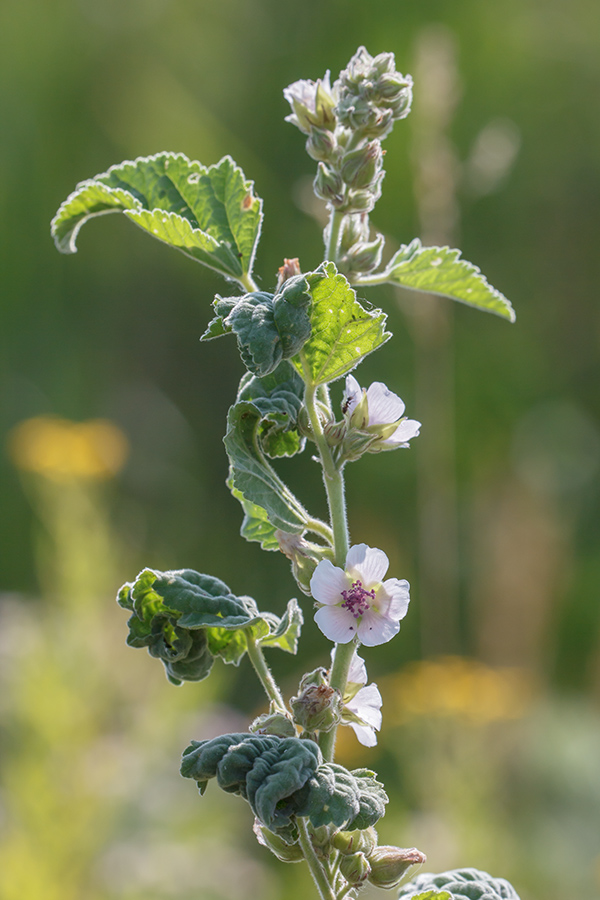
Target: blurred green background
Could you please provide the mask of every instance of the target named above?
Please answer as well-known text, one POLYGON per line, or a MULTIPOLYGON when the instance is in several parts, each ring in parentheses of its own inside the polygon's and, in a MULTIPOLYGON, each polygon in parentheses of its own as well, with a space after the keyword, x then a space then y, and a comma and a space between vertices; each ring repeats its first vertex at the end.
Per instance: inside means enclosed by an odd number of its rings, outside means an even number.
MULTIPOLYGON (((250 812, 243 802, 210 789, 201 801, 177 774, 179 755, 190 739, 243 728, 264 703, 244 661, 239 671, 217 664, 209 681, 177 689, 167 684, 158 662, 124 647, 126 615, 112 601, 117 588, 144 566, 206 570, 278 612, 296 591, 286 560, 239 539, 240 509, 224 486, 227 468, 221 437, 242 369, 232 340, 199 346, 213 295, 227 287, 207 270, 149 238, 119 215, 99 219, 83 229, 76 257, 60 257, 49 236, 49 220, 76 183, 122 160, 169 149, 210 164, 229 152, 253 180, 266 212, 255 272, 268 290, 284 257, 298 256, 307 271, 322 258, 320 211, 309 198, 313 166, 280 92, 289 82, 340 70, 360 43, 373 54, 393 50, 399 70, 415 75, 414 111, 387 140, 385 191, 371 219, 393 247, 416 236, 455 243, 516 306, 516 325, 463 307, 373 287, 364 296, 387 310, 394 339, 359 369, 361 383, 380 378, 407 401, 407 413, 424 424, 410 451, 368 457, 347 468, 352 538, 386 549, 395 575, 412 581, 412 607, 397 641, 364 654, 384 696, 384 725, 378 748, 368 752, 343 733, 340 760, 377 768, 393 799, 380 831, 382 841, 423 849, 431 871, 470 864, 513 880, 524 900, 600 899, 600 515, 600 307, 597 301, 600 181, 600 8, 594 0, 527 0, 360 4, 357 0, 220 0, 22 0, 0 6, 0 164, 2 323, 0 590, 0 896, 6 900, 182 900, 194 896, 215 900, 313 896, 304 871, 274 862, 252 837, 250 812)), ((324 664, 330 651, 303 602, 308 620, 300 658, 271 658, 289 694, 308 665, 324 664)), ((306 456, 280 468, 312 511, 324 513, 317 466, 306 456)))

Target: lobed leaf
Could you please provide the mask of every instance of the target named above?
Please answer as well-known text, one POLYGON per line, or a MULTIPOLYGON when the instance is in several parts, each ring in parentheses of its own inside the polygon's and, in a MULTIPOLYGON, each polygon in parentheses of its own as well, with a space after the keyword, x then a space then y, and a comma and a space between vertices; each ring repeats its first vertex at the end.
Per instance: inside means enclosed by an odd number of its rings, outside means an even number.
POLYGON ((86 221, 99 215, 120 211, 154 237, 172 246, 230 279, 240 279, 251 272, 262 223, 262 200, 253 195, 253 185, 229 156, 208 168, 182 154, 159 153, 114 166, 107 171, 80 183, 58 210, 51 227, 57 248, 63 253, 75 253, 78 232, 86 221))
MULTIPOLYGON (((317 385, 331 382, 351 371, 359 362, 389 339, 392 335, 385 331, 386 315, 380 310, 366 311, 357 299, 355 292, 343 275, 338 273, 334 263, 326 262, 313 275, 318 276, 311 285, 312 303, 310 315, 311 335, 302 348, 313 383, 317 385)), ((302 374, 302 363, 296 358, 294 363, 302 374)))
POLYGON ((141 572, 135 582, 122 586, 117 599, 120 605, 132 612, 127 643, 134 647, 147 647, 150 654, 163 660, 170 681, 179 684, 184 680, 200 680, 208 675, 214 658, 218 656, 226 663, 238 664, 247 650, 249 632, 257 642, 295 653, 302 618, 294 600, 290 601, 287 612, 282 619, 271 613, 260 613, 254 600, 249 597, 233 595, 225 583, 216 578, 187 569, 162 573, 147 569, 141 572))
POLYGON ((270 374, 280 365, 281 361, 291 358, 300 351, 312 331, 308 311, 311 301, 309 282, 304 276, 295 276, 284 283, 280 291, 274 294, 262 291, 252 292, 239 297, 222 298, 218 294, 213 304, 216 314, 200 340, 209 340, 231 333, 235 333, 242 359, 248 370, 255 375, 262 377, 270 374))
POLYGON ((429 873, 423 873, 400 888, 399 900, 429 900, 430 896, 436 900, 503 900, 519 900, 518 895, 510 883, 503 878, 494 878, 487 873, 476 869, 468 868, 449 871, 436 875, 429 873))
POLYGON ((295 534, 305 532, 309 518, 308 514, 267 461, 260 443, 260 436, 264 418, 256 403, 242 400, 231 407, 228 414, 227 429, 224 442, 230 462, 230 482, 235 490, 240 492, 244 499, 264 511, 272 528, 295 534))
POLYGON ((304 383, 292 365, 284 360, 272 373, 264 377, 258 377, 247 373, 240 381, 236 402, 251 401, 261 414, 257 435, 263 450, 270 457, 290 456, 304 449, 305 439, 298 433, 298 416, 303 403, 304 383))
POLYGON ((362 830, 375 824, 385 813, 385 807, 389 800, 388 796, 384 789, 383 784, 376 780, 374 772, 364 768, 351 771, 357 783, 359 794, 359 812, 348 826, 348 830, 362 830))
POLYGON ((271 735, 222 735, 210 741, 194 742, 184 751, 181 769, 181 774, 197 781, 202 791, 208 779, 216 777, 220 787, 225 791, 239 794, 247 800, 256 816, 269 829, 289 826, 291 816, 294 812, 292 798, 305 784, 317 769, 322 760, 320 749, 313 741, 294 738, 281 738, 271 735))
MULTIPOLYGON (((488 283, 478 267, 461 258, 461 251, 447 247, 423 247, 418 238, 407 245, 403 245, 380 275, 376 276, 378 283, 388 282, 408 289, 441 295, 505 318, 512 322, 516 319, 512 306, 505 296, 488 283)), ((363 282, 368 283, 370 276, 366 276, 363 282)))

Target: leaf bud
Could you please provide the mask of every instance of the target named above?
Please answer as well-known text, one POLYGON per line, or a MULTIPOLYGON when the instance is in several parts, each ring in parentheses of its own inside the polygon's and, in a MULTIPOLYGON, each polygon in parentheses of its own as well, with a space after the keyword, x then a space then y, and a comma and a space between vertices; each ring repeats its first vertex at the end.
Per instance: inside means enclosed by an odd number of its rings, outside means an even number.
POLYGON ((298 696, 292 697, 290 703, 294 716, 295 722, 307 732, 312 733, 316 731, 329 731, 340 723, 342 715, 342 698, 340 692, 330 686, 327 677, 326 669, 320 668, 306 674, 300 682, 298 696))
POLYGON ((381 262, 383 249, 386 240, 382 234, 378 234, 373 242, 356 243, 348 252, 345 257, 345 268, 348 272, 357 273, 368 273, 377 269, 381 262))
POLYGON ((343 831, 337 832, 333 837, 331 841, 332 846, 344 855, 360 852, 368 856, 372 853, 377 845, 377 834, 374 828, 372 826, 363 830, 343 831))
POLYGON ((363 147, 351 151, 345 155, 341 167, 341 175, 344 182, 353 188, 365 188, 371 185, 383 167, 383 154, 379 140, 375 140, 368 143, 363 147))
POLYGON ((354 885, 358 885, 364 882, 368 877, 371 871, 370 865, 367 859, 363 853, 358 852, 353 854, 343 856, 340 862, 340 872, 349 884, 354 885))
POLYGON ((306 151, 314 160, 327 162, 332 159, 338 149, 336 138, 334 132, 327 130, 314 128, 311 132, 306 142, 306 151))
POLYGON ((300 847, 297 843, 291 844, 286 843, 283 838, 269 830, 255 818, 253 829, 258 842, 263 846, 267 847, 280 861, 287 862, 299 862, 303 860, 304 856, 300 847))
POLYGON ((368 857, 371 868, 368 878, 369 882, 381 888, 390 889, 396 887, 407 872, 412 866, 421 865, 426 861, 426 856, 415 848, 403 849, 392 846, 379 846, 368 857))
POLYGON ((325 166, 323 162, 319 162, 316 176, 313 183, 314 190, 317 196, 337 207, 341 206, 344 200, 344 185, 341 176, 329 167, 325 166))

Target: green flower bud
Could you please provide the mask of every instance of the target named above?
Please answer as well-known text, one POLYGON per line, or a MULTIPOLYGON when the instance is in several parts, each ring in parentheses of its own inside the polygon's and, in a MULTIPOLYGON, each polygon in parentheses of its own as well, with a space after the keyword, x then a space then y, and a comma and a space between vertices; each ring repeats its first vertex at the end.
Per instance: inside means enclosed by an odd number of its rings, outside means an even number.
POLYGON ((321 667, 307 674, 300 681, 298 696, 292 697, 290 703, 294 716, 295 722, 307 732, 312 733, 316 731, 329 731, 340 723, 342 714, 342 698, 340 692, 330 686, 327 677, 327 671, 321 667))
POLYGON ((329 83, 329 72, 322 81, 320 78, 316 82, 302 79, 288 86, 283 92, 293 111, 292 115, 286 117, 286 121, 290 121, 306 134, 310 134, 313 128, 323 128, 334 129, 336 125, 335 107, 336 101, 329 83))
POLYGON ((311 132, 306 142, 306 151, 314 160, 326 162, 331 160, 336 154, 338 148, 336 138, 334 132, 326 130, 314 128, 311 132))
POLYGON ((382 169, 383 163, 383 156, 380 141, 371 141, 363 147, 349 152, 345 155, 341 167, 341 175, 344 182, 353 188, 365 188, 371 185, 382 169))
POLYGON ((330 168, 325 166, 323 162, 319 162, 317 173, 313 183, 314 190, 317 196, 337 207, 341 206, 344 200, 344 185, 341 176, 336 172, 330 168))
POLYGON ((364 882, 368 877, 371 870, 369 862, 363 853, 359 852, 349 855, 343 856, 340 862, 340 872, 349 884, 354 885, 358 885, 364 882))
POLYGON ((343 252, 350 250, 355 244, 368 241, 369 237, 369 221, 368 214, 363 213, 357 214, 348 214, 344 218, 341 230, 340 241, 340 246, 343 252))
POLYGON ((300 535, 278 530, 274 533, 282 553, 290 559, 292 566, 292 573, 302 592, 310 597, 310 580, 318 563, 325 558, 333 558, 332 550, 308 541, 300 535))
POLYGON ((393 110, 380 107, 374 107, 374 114, 361 131, 367 137, 381 140, 387 136, 392 130, 394 122, 394 115, 393 110))
POLYGON ((344 257, 344 267, 347 272, 356 273, 368 273, 377 269, 381 262, 383 249, 385 243, 385 239, 382 234, 378 234, 374 241, 355 244, 344 257))
POLYGON ((406 873, 412 866, 421 865, 426 861, 426 856, 415 848, 403 849, 392 846, 379 846, 368 857, 371 869, 368 879, 371 883, 381 888, 390 889, 398 885, 406 873))
POLYGON ((297 843, 293 844, 289 844, 284 841, 282 837, 270 831, 256 819, 253 828, 255 834, 259 844, 266 847, 280 860, 284 862, 299 862, 303 860, 304 856, 300 847, 297 843))
POLYGON ((337 832, 333 837, 331 841, 332 846, 344 855, 360 852, 368 856, 373 852, 377 845, 377 833, 372 826, 364 830, 344 831, 337 832))

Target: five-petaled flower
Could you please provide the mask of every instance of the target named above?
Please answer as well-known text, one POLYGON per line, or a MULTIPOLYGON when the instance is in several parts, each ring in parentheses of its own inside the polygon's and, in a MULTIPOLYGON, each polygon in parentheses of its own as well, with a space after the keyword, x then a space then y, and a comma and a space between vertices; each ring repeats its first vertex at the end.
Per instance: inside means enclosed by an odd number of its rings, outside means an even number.
POLYGON ((350 426, 364 432, 369 431, 379 435, 379 439, 370 450, 392 449, 409 446, 408 441, 419 434, 421 423, 415 420, 404 418, 405 405, 401 398, 388 389, 386 385, 380 382, 374 382, 366 389, 362 388, 354 376, 348 375, 346 379, 343 407, 345 417, 350 426))
POLYGON ((355 638, 367 646, 374 646, 387 642, 398 633, 401 619, 406 615, 409 602, 409 585, 407 581, 394 578, 383 580, 389 566, 389 560, 384 551, 359 544, 350 548, 346 560, 345 570, 335 566, 328 560, 321 560, 313 573, 310 584, 312 595, 320 606, 315 615, 316 624, 327 638, 337 643, 346 643, 355 638))
POLYGON ((377 744, 376 730, 380 730, 382 722, 382 697, 376 684, 367 684, 367 673, 364 660, 355 653, 350 666, 347 683, 343 694, 342 724, 352 727, 360 743, 367 747, 371 747, 377 744))

